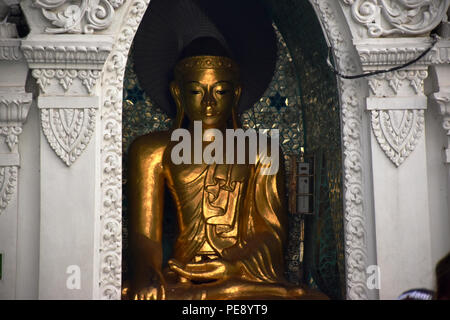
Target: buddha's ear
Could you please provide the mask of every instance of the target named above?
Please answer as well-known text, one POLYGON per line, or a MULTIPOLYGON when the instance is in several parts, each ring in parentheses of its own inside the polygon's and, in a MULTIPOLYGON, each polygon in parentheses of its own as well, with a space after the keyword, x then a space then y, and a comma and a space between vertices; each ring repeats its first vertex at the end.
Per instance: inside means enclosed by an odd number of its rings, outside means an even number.
POLYGON ((237 85, 235 88, 234 93, 234 98, 232 110, 232 118, 234 129, 237 129, 241 127, 238 115, 238 106, 241 95, 242 89, 241 85, 237 85))
POLYGON ((173 124, 173 129, 179 128, 182 126, 182 122, 184 117, 184 110, 182 107, 181 91, 178 82, 174 81, 172 81, 170 85, 170 90, 176 105, 177 109, 177 114, 173 124))
POLYGON ((170 84, 170 90, 178 109, 179 104, 181 107, 181 90, 178 82, 176 81, 172 81, 170 84))

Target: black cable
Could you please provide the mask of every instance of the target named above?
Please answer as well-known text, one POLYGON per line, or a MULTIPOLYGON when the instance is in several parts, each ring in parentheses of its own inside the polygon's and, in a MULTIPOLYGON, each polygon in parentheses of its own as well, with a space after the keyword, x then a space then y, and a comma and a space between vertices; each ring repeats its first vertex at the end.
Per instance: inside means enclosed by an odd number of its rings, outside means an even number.
POLYGON ((393 67, 389 69, 373 71, 371 72, 355 75, 345 75, 336 70, 336 69, 332 64, 330 58, 330 54, 332 49, 330 46, 328 53, 327 63, 333 72, 340 77, 344 79, 354 79, 366 77, 375 75, 385 73, 396 71, 407 67, 415 63, 421 59, 426 55, 433 49, 436 44, 438 40, 438 36, 435 34, 431 34, 432 41, 431 45, 418 56, 414 59, 402 65, 393 67))

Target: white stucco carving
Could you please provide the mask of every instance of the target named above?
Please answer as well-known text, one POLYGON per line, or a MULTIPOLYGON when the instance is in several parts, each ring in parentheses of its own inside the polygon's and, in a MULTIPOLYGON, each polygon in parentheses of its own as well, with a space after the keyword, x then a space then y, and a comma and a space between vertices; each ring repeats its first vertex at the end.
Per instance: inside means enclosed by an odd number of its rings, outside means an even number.
POLYGON ((374 76, 368 78, 368 82, 371 92, 375 96, 382 97, 389 93, 395 95, 402 91, 408 90, 408 87, 413 90, 413 93, 418 94, 423 94, 424 81, 428 76, 427 70, 399 70, 397 71, 381 74, 374 76))
POLYGON ((17 186, 18 166, 1 166, 0 169, 0 216, 7 207, 8 205, 15 193, 17 186))
POLYGON ((75 79, 78 79, 85 88, 87 90, 88 94, 92 94, 95 86, 100 75, 100 71, 96 70, 87 70, 65 69, 34 69, 32 73, 33 77, 37 79, 37 83, 43 93, 47 93, 48 87, 50 87, 54 81, 56 82, 65 90, 63 91, 68 92, 73 83, 75 79))
MULTIPOLYGON (((361 89, 361 82, 357 80, 346 80, 340 79, 339 83, 341 103, 342 124, 344 193, 344 220, 346 273, 347 299, 368 299, 368 290, 366 284, 366 270, 368 262, 367 251, 366 221, 363 197, 363 185, 362 180, 364 168, 362 158, 362 141, 363 93, 361 89)), ((311 1, 323 26, 325 33, 332 45, 336 62, 339 70, 343 73, 351 74, 358 69, 358 58, 349 35, 344 32, 345 28, 337 15, 336 1, 323 1, 316 0, 311 1)))
POLYGON ((68 166, 72 165, 82 153, 89 143, 95 128, 95 120, 96 110, 93 108, 59 108, 47 109, 41 109, 41 122, 43 131, 50 145, 55 152, 63 161, 68 166))
POLYGON ((412 35, 421 35, 431 31, 444 19, 449 5, 449 0, 340 0, 345 4, 351 6, 351 14, 353 19, 358 23, 366 27, 369 37, 375 37, 388 36, 393 34, 412 35))
MULTIPOLYGON (((41 123, 43 131, 50 145, 55 152, 67 166, 71 166, 78 158, 88 145, 95 127, 96 113, 98 106, 98 97, 95 92, 95 88, 104 64, 111 50, 111 37, 92 36, 84 41, 79 38, 65 37, 63 41, 58 41, 48 36, 34 36, 22 42, 23 53, 32 69, 32 74, 39 86, 41 94, 38 101, 38 106, 41 110, 41 123)), ((59 0, 58 4, 64 2, 59 0)))
POLYGON ((113 21, 115 10, 125 2, 124 0, 101 0, 97 1, 85 0, 78 1, 64 0, 33 0, 33 6, 40 8, 43 15, 54 27, 48 27, 44 30, 50 34, 73 33, 92 33, 97 30, 103 30, 109 27, 113 21))
POLYGON ((371 113, 371 119, 374 134, 380 146, 388 157, 397 167, 401 165, 414 149, 424 131, 424 110, 373 110, 371 113))
POLYGON ((53 67, 48 69, 64 68, 89 69, 101 70, 105 61, 107 58, 111 49, 111 44, 105 39, 99 39, 98 45, 90 41, 74 41, 66 42, 65 46, 59 43, 63 41, 51 41, 50 37, 41 38, 37 37, 36 41, 30 40, 24 42, 21 48, 25 57, 30 65, 34 68, 41 68, 51 66, 53 67))
POLYGON ((133 0, 129 7, 113 49, 109 58, 102 79, 103 100, 102 115, 102 125, 103 129, 102 144, 102 165, 101 176, 102 196, 101 229, 99 250, 101 268, 100 269, 100 299, 120 299, 121 295, 122 228, 122 205, 121 201, 122 187, 122 121, 121 117, 122 111, 122 98, 124 74, 128 53, 136 31, 149 3, 149 0, 133 0))
POLYGON ((444 159, 445 163, 450 164, 450 86, 444 90, 432 94, 430 98, 435 101, 438 108, 438 112, 442 117, 442 127, 447 137, 447 145, 444 151, 444 159))
MULTIPOLYGON (((414 150, 424 131, 424 110, 428 104, 424 92, 424 81, 428 76, 428 65, 441 57, 436 45, 426 56, 415 64, 399 70, 368 77, 367 79, 370 90, 367 100, 367 109, 371 111, 371 120, 373 132, 380 147, 395 166, 400 166, 414 150)), ((367 39, 355 41, 364 71, 372 71, 382 69, 386 69, 404 64, 416 58, 431 46, 431 38, 397 38, 395 39, 367 39)))
MULTIPOLYGON (((14 75, 7 77, 0 70, 0 136, 7 147, 7 152, 0 154, 0 214, 6 209, 17 188, 17 179, 19 168, 19 163, 18 144, 23 125, 26 121, 32 100, 32 95, 24 90, 26 70, 21 70, 14 75)), ((0 63, 5 63, 19 66, 23 57, 20 50, 20 43, 15 25, 5 21, 0 22, 0 63)))
POLYGON ((17 146, 22 129, 23 124, 26 120, 31 102, 31 95, 23 93, 6 92, 0 89, 0 134, 4 139, 4 143, 8 146, 9 154, 4 154, 0 156, 0 214, 6 209, 17 188, 17 179, 19 167, 17 146))

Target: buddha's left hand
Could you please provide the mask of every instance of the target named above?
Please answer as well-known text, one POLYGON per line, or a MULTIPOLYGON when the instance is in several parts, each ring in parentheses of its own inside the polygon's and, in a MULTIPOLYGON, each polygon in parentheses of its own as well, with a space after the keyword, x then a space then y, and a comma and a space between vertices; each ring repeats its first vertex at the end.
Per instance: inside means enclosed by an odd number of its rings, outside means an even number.
POLYGON ((232 263, 219 259, 205 262, 191 263, 184 265, 177 261, 171 258, 168 263, 171 270, 175 272, 180 276, 188 279, 196 281, 213 280, 224 279, 229 278, 239 273, 239 268, 237 264, 232 263))

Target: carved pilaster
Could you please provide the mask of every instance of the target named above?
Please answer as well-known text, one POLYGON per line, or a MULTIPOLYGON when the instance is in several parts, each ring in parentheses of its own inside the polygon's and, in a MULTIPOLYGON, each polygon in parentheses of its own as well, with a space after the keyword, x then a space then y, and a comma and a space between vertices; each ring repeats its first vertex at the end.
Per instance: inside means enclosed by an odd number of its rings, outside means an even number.
MULTIPOLYGON (((17 186, 18 169, 20 165, 20 161, 18 149, 19 136, 22 132, 22 128, 27 118, 28 113, 32 100, 32 95, 24 91, 26 71, 21 72, 19 71, 6 77, 3 74, 0 83, 0 153, 0 215, 4 212, 15 193, 17 186)), ((16 25, 1 21, 0 26, 0 63, 6 65, 17 66, 21 64, 22 55, 20 49, 20 41, 17 37, 16 25)))
MULTIPOLYGON (((428 76, 428 65, 431 64, 432 59, 436 59, 436 52, 431 52, 421 61, 405 69, 377 75, 368 78, 369 94, 367 101, 367 109, 371 114, 371 122, 374 136, 382 150, 395 166, 399 167, 414 150, 424 133, 424 111, 427 106, 427 98, 424 93, 424 81, 428 76)), ((401 38, 399 39, 368 39, 355 41, 365 71, 371 71, 390 68, 395 65, 401 65, 418 56, 420 52, 426 49, 430 39, 424 38, 401 38), (379 45, 384 46, 382 50, 379 45)))
POLYGON ((450 86, 444 91, 440 91, 431 95, 430 98, 437 104, 439 114, 442 116, 442 126, 444 130, 447 137, 447 145, 444 151, 444 159, 445 163, 450 164, 450 86))
POLYGON ((39 35, 23 41, 22 49, 32 71, 32 75, 36 80, 40 90, 38 101, 38 106, 40 110, 42 128, 47 141, 58 156, 67 166, 71 166, 88 146, 94 131, 96 115, 99 104, 99 97, 95 90, 101 71, 112 47, 112 38, 105 36, 95 36, 85 37, 65 35, 59 40, 55 37, 39 35))
POLYGON ((438 114, 442 116, 442 124, 447 140, 447 144, 444 148, 444 162, 450 165, 450 40, 449 25, 448 21, 444 21, 440 28, 440 36, 445 37, 445 39, 440 40, 436 46, 436 52, 433 64, 430 69, 430 81, 428 82, 427 91, 431 106, 438 114))
POLYGON ((22 132, 22 126, 26 120, 32 99, 31 94, 10 92, 6 91, 4 88, 0 88, 0 135, 3 144, 0 156, 0 214, 6 209, 9 202, 15 193, 17 183, 18 169, 20 165, 20 160, 18 150, 18 146, 19 136, 22 132))
POLYGON ((17 270, 17 247, 19 215, 18 204, 18 192, 20 160, 19 149, 19 139, 23 126, 26 121, 32 100, 32 94, 25 92, 25 84, 28 71, 20 49, 20 39, 18 39, 16 25, 3 21, 0 24, 0 155, 0 251, 4 258, 2 262, 2 278, 0 282, 0 299, 12 299, 16 297, 17 270))
MULTIPOLYGON (((445 36, 445 28, 448 24, 446 14, 450 4, 450 0, 408 1, 399 0, 341 0, 353 21, 365 31, 360 34, 364 39, 354 41, 361 59, 362 66, 365 71, 371 71, 399 66, 416 58, 431 45, 431 39, 424 37, 442 23, 440 36, 445 36), (399 35, 410 36, 417 36, 406 38, 388 38, 399 35)), ((424 93, 424 81, 428 75, 427 69, 430 65, 445 64, 450 61, 449 39, 440 39, 431 52, 413 65, 405 69, 369 78, 368 83, 370 90, 370 95, 367 101, 367 106, 371 113, 371 119, 373 132, 379 145, 386 155, 398 168, 414 150, 424 131, 424 111, 427 105, 427 99, 424 93)))

